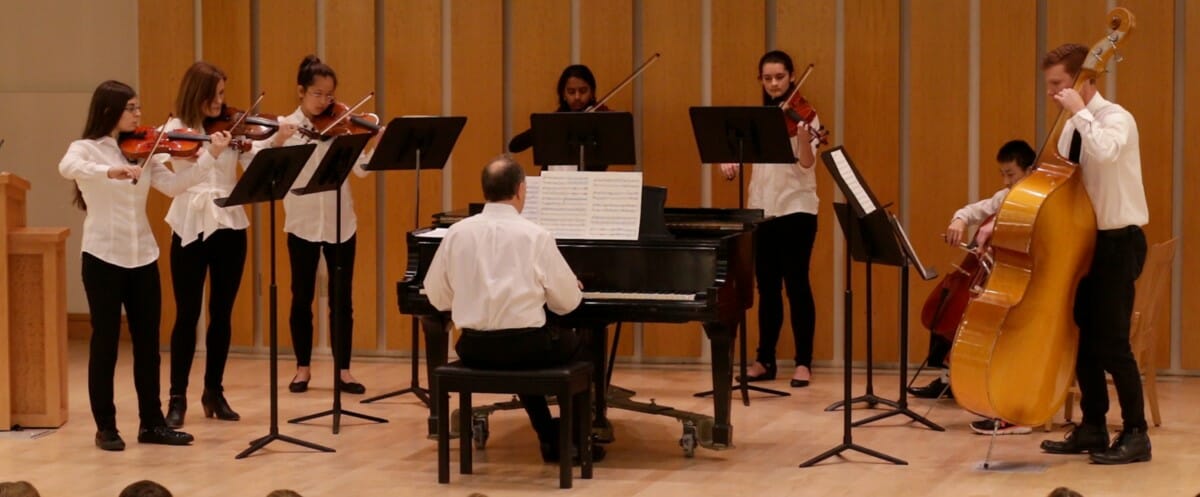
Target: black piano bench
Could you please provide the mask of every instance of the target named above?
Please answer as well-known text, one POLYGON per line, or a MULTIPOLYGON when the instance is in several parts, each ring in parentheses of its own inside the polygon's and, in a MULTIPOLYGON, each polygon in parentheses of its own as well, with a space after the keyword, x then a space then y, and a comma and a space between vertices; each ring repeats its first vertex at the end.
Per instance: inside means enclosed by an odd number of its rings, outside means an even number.
POLYGON ((472 369, 456 361, 434 369, 430 382, 437 422, 438 446, 438 482, 444 484, 450 481, 449 393, 457 391, 460 395, 459 419, 460 459, 460 474, 472 474, 472 416, 471 395, 475 393, 552 395, 556 396, 560 411, 559 453, 560 457, 560 488, 572 488, 572 431, 577 429, 580 442, 581 478, 592 479, 592 459, 590 438, 592 410, 592 363, 576 362, 551 368, 519 371, 472 369))

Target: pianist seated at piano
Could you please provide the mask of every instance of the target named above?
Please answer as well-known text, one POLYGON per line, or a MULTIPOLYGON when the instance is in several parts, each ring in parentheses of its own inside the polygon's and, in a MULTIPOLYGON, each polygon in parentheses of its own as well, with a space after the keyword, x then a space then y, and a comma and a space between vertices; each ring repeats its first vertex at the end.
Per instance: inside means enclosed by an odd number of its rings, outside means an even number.
MULTIPOLYGON (((526 185, 522 167, 508 156, 499 156, 485 166, 482 175, 482 189, 487 202, 482 211, 451 226, 440 243, 423 282, 430 303, 440 311, 451 313, 451 320, 463 331, 454 349, 465 366, 474 368, 512 370, 545 368, 568 363, 580 356, 582 339, 573 330, 548 327, 544 307, 561 316, 572 311, 582 302, 582 286, 560 252, 552 235, 545 229, 521 216, 526 196, 526 185)), ((558 461, 558 419, 552 417, 545 397, 538 395, 518 395, 539 438, 542 459, 549 463, 558 461)), ((603 458, 603 448, 593 447, 593 458, 603 458)))

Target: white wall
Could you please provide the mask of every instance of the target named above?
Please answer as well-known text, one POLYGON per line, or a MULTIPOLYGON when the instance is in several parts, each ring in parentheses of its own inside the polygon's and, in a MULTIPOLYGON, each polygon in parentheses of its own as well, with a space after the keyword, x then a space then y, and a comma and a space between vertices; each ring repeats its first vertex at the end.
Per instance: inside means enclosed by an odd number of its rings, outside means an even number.
POLYGON ((0 32, 4 41, 0 44, 0 138, 6 141, 0 149, 0 169, 20 175, 32 183, 27 208, 29 226, 65 226, 71 229, 67 252, 68 310, 74 313, 87 313, 87 305, 80 278, 80 236, 84 214, 70 205, 73 187, 57 173, 57 164, 70 141, 78 138, 83 128, 91 93, 97 84, 108 79, 117 79, 136 87, 138 76, 137 0, 5 0, 0 11, 0 32))

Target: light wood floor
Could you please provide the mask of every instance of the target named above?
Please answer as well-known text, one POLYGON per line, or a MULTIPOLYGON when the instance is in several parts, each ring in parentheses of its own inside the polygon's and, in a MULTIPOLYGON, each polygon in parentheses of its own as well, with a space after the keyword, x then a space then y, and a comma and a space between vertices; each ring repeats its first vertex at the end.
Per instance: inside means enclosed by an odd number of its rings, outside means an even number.
MULTIPOLYGON (((608 447, 608 459, 597 465, 594 481, 576 479, 573 496, 665 496, 708 495, 769 496, 1042 496, 1062 484, 1089 496, 1194 496, 1200 489, 1200 435, 1200 378, 1165 378, 1159 387, 1163 409, 1164 427, 1153 429, 1154 462, 1118 467, 1088 465, 1084 456, 1049 456, 1036 449, 1040 439, 1062 437, 1060 432, 998 438, 992 459, 1010 470, 985 472, 975 468, 986 453, 989 438, 972 434, 966 425, 975 418, 944 400, 933 407, 930 418, 948 429, 940 434, 896 418, 854 430, 854 442, 909 461, 908 466, 893 466, 854 452, 805 470, 796 465, 842 442, 840 413, 824 413, 823 408, 841 397, 841 372, 819 369, 811 388, 791 391, 783 379, 767 385, 794 392, 791 398, 754 397, 749 408, 735 402, 733 417, 736 449, 720 452, 698 449, 695 459, 684 458, 677 444, 681 429, 675 420, 620 411, 611 412, 618 440, 608 447)), ((283 424, 283 433, 336 448, 335 454, 321 454, 277 441, 245 461, 233 456, 268 430, 267 361, 260 358, 232 358, 227 372, 227 397, 244 420, 235 423, 204 419, 199 404, 203 359, 194 367, 187 430, 198 438, 188 449, 136 444, 137 415, 127 346, 117 371, 118 421, 129 447, 122 453, 106 453, 92 446, 94 427, 88 407, 86 384, 86 342, 71 342, 71 421, 62 429, 31 440, 19 433, 0 433, 0 480, 29 480, 46 496, 114 496, 128 483, 141 479, 159 480, 177 496, 263 496, 275 488, 292 488, 307 496, 465 496, 476 491, 493 497, 539 494, 563 495, 557 487, 556 466, 542 464, 523 412, 503 412, 492 416, 489 448, 477 453, 475 475, 459 475, 454 464, 451 485, 436 484, 436 443, 425 438, 426 411, 411 395, 368 406, 347 395, 347 408, 391 420, 379 426, 348 420, 340 435, 331 435, 328 417, 310 425, 283 424)), ((638 390, 640 398, 708 413, 712 404, 689 394, 708 387, 708 373, 699 367, 626 367, 617 370, 614 382, 638 390)), ((329 359, 317 359, 317 378, 307 394, 281 393, 281 418, 285 419, 329 408, 329 359)), ((357 361, 353 369, 372 395, 400 387, 407 381, 407 361, 357 361)), ((876 393, 894 398, 898 376, 884 372, 877 376, 876 393)), ((292 361, 281 361, 281 386, 291 378, 292 361)), ((855 375, 855 394, 863 392, 864 376, 855 375)), ((931 403, 917 399, 913 408, 923 413, 931 403)), ((165 394, 167 354, 163 354, 163 389, 165 394)))

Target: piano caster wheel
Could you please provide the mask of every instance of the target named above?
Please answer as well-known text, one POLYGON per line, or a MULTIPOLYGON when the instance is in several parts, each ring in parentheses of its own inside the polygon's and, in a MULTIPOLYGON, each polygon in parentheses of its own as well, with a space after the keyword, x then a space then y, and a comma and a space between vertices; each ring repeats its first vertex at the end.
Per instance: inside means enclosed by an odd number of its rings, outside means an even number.
POLYGON ((480 450, 485 449, 490 433, 488 425, 488 420, 486 416, 475 416, 472 421, 472 438, 475 449, 480 450))
POLYGON ((695 450, 698 445, 697 429, 695 424, 690 420, 684 422, 682 438, 679 440, 679 444, 683 450, 685 457, 690 458, 694 457, 695 450))

